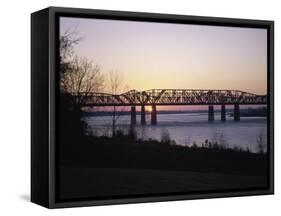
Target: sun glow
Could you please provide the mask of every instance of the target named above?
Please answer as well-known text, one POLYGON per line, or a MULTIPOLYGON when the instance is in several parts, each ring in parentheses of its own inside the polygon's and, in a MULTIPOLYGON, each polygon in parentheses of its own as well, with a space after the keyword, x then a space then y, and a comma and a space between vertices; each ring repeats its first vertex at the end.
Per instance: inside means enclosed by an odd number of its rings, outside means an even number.
POLYGON ((149 107, 148 110, 148 112, 152 112, 152 107, 149 107))
MULTIPOLYGON (((186 25, 170 23, 137 22, 127 21, 96 19, 92 19, 61 17, 60 30, 61 34, 70 29, 75 28, 79 31, 78 38, 83 36, 83 40, 76 44, 73 51, 76 55, 86 57, 93 60, 95 64, 101 65, 101 72, 116 70, 121 73, 124 78, 123 82, 124 86, 129 86, 128 90, 135 89, 140 91, 144 90, 155 89, 236 89, 252 93, 261 94, 266 94, 267 90, 267 29, 263 28, 247 28, 227 27, 203 25, 186 25)), ((105 82, 106 87, 110 88, 108 82, 105 82)))

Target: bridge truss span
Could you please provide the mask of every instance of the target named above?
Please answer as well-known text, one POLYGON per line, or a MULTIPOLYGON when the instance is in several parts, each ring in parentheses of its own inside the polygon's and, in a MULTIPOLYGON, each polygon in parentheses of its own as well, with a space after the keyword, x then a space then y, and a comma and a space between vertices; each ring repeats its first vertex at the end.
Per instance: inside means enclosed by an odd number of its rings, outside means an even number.
POLYGON ((105 93, 80 93, 72 96, 79 97, 81 102, 82 102, 81 106, 131 106, 154 105, 212 105, 218 105, 225 104, 223 105, 244 104, 267 104, 267 95, 258 95, 250 93, 237 90, 208 90, 186 89, 150 89, 152 90, 141 91, 131 90, 122 94, 117 94, 117 95, 105 93))

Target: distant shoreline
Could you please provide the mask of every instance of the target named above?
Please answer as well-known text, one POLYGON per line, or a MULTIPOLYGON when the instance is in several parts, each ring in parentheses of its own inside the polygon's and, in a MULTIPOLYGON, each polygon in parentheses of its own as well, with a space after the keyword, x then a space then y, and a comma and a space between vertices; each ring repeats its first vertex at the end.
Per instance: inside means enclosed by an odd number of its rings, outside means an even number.
MULTIPOLYGON (((243 108, 245 109, 240 109, 240 116, 245 117, 266 117, 267 115, 267 109, 265 108, 261 108, 255 109, 243 108)), ((161 110, 157 111, 157 114, 207 114, 208 112, 208 110, 161 110)), ((85 116, 112 116, 112 111, 84 111, 83 114, 85 116)), ((118 111, 118 115, 130 115, 131 112, 129 111, 118 111)), ((233 116, 233 109, 226 109, 226 112, 229 116, 233 116)), ((140 111, 136 111, 136 115, 141 115, 141 113, 140 111)), ((214 110, 215 113, 220 113, 220 110, 214 110)), ((146 110, 146 114, 150 114, 150 112, 146 110)))

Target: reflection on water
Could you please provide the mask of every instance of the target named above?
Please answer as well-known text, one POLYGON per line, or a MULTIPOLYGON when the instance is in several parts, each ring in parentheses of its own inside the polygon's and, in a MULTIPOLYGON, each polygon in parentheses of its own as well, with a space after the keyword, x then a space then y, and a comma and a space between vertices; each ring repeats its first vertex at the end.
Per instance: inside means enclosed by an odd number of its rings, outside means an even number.
MULTIPOLYGON (((226 122, 220 122, 220 113, 215 113, 215 121, 211 123, 207 122, 208 117, 206 113, 186 113, 182 114, 157 114, 157 125, 154 126, 150 125, 150 115, 146 119, 147 123, 144 127, 140 125, 140 115, 137 115, 137 125, 135 126, 138 138, 147 140, 151 138, 154 139, 161 140, 161 135, 164 131, 169 133, 171 139, 175 141, 179 145, 191 145, 195 143, 200 146, 207 139, 212 142, 224 143, 226 145, 230 147, 238 146, 236 147, 248 148, 252 151, 257 151, 257 141, 260 137, 264 137, 263 139, 264 145, 266 145, 267 129, 267 122, 266 117, 241 117, 241 122, 234 122, 232 118, 227 116, 226 122)), ((98 136, 111 136, 112 116, 97 116, 95 117, 85 117, 85 121, 89 124, 92 133, 98 136)), ((123 115, 125 116, 120 116, 117 122, 117 129, 127 133, 130 127, 130 115, 123 115)))

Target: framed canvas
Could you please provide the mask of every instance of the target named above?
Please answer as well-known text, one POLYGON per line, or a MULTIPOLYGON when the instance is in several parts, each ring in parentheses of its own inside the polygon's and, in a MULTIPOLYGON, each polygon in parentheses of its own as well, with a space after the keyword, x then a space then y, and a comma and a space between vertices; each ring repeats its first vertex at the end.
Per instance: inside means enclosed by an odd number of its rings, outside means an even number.
POLYGON ((32 14, 31 19, 31 79, 32 115, 31 146, 31 201, 49 208, 191 199, 273 194, 273 114, 273 109, 274 25, 273 21, 205 17, 83 9, 50 7, 32 14))

